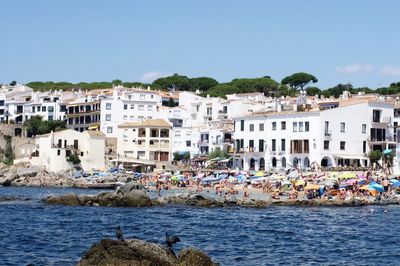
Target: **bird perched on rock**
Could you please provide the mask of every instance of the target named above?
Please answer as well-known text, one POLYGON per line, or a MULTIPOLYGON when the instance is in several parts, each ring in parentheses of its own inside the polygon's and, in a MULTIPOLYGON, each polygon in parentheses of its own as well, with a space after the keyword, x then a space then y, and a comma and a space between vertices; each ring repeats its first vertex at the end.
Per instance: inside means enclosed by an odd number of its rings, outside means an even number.
POLYGON ((179 237, 175 236, 170 236, 167 232, 166 235, 166 243, 168 247, 172 248, 173 244, 176 244, 177 242, 181 242, 180 241, 179 237))
POLYGON ((116 230, 115 231, 117 239, 123 241, 123 234, 121 229, 120 226, 117 226, 116 230))

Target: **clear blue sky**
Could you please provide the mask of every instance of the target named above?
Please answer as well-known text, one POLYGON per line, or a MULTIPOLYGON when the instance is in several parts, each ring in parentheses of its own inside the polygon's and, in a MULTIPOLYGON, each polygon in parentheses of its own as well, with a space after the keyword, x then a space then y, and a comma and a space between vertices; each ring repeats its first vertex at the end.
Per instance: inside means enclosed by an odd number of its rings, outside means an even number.
POLYGON ((394 81, 400 81, 400 1, 338 0, 333 1, 307 0, 245 1, 225 0, 161 0, 157 1, 89 0, 1 0, 0 5, 0 83, 15 80, 20 82, 39 81, 110 81, 117 78, 126 81, 150 81, 157 76, 178 73, 192 77, 211 76, 223 83, 237 77, 256 77, 268 75, 278 81, 289 74, 302 71, 312 73, 319 79, 318 86, 325 88, 341 83, 351 82, 356 86, 369 86, 373 88, 387 85, 394 81))

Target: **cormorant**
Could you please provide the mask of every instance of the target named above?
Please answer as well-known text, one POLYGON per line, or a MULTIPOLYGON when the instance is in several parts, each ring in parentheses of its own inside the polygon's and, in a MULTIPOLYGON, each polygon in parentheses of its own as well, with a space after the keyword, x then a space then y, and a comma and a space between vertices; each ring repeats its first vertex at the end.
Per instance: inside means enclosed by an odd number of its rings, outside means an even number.
POLYGON ((168 247, 172 248, 173 244, 178 243, 176 242, 180 242, 180 241, 179 237, 175 236, 170 236, 167 232, 166 235, 166 243, 168 247))
POLYGON ((115 231, 117 239, 123 241, 123 234, 121 229, 120 226, 117 226, 116 230, 115 231))

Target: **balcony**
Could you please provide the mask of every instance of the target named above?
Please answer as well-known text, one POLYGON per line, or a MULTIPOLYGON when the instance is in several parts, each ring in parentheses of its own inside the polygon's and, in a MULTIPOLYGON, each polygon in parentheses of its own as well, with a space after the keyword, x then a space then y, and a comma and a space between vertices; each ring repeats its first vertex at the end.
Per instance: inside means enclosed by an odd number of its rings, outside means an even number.
POLYGON ((368 138, 367 142, 368 141, 370 143, 379 143, 394 142, 394 137, 392 136, 388 136, 384 138, 380 137, 381 138, 377 137, 372 137, 368 138))
POLYGON ((380 119, 373 118, 371 119, 371 123, 377 125, 377 124, 386 125, 391 123, 391 117, 380 117, 380 119))
POLYGON ((200 140, 200 145, 208 145, 209 143, 209 141, 207 140, 202 140, 201 142, 200 140))

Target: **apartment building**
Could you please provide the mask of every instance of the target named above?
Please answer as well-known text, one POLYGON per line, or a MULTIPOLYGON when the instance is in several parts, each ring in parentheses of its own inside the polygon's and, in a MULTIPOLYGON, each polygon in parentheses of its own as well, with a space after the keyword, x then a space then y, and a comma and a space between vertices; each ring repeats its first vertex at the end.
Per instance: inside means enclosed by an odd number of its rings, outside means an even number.
POLYGON ((45 167, 50 171, 59 171, 71 169, 74 165, 68 161, 68 157, 72 154, 76 154, 81 161, 79 165, 85 170, 90 170, 92 169, 105 170, 105 160, 104 156, 105 152, 105 137, 103 133, 99 131, 86 131, 82 133, 72 129, 68 129, 61 131, 53 132, 43 135, 38 135, 36 138, 36 152, 37 160, 33 159, 31 163, 40 165, 45 167))
POLYGON ((149 119, 142 122, 127 122, 119 125, 117 135, 117 150, 118 158, 136 159, 138 160, 156 162, 165 162, 171 160, 172 125, 163 119, 149 119))
POLYGON ((120 86, 114 88, 112 96, 104 97, 101 102, 100 130, 105 134, 107 138, 117 138, 117 129, 118 125, 128 122, 142 122, 148 119, 156 119, 160 118, 159 108, 161 105, 161 97, 158 92, 154 91, 141 89, 137 88, 129 89, 120 86))
POLYGON ((266 169, 296 167, 303 168, 308 168, 313 164, 320 166, 368 165, 368 154, 370 150, 382 150, 395 146, 393 135, 393 103, 371 98, 352 99, 335 102, 324 102, 313 108, 289 111, 257 113, 247 116, 234 118, 235 126, 234 135, 236 152, 232 153, 234 166, 243 169, 266 169))
POLYGON ((98 96, 86 95, 88 96, 82 96, 68 100, 64 100, 60 105, 60 110, 65 111, 65 119, 67 128, 73 129, 77 131, 82 132, 89 129, 95 129, 99 127, 100 123, 100 117, 101 109, 100 97, 98 96))

